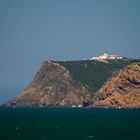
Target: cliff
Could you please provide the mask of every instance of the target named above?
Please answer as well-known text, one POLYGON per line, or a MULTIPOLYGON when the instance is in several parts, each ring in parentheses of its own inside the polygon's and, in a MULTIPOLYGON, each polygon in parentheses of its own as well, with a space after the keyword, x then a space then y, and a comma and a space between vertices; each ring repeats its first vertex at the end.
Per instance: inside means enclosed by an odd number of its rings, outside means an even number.
POLYGON ((139 63, 132 64, 135 61, 131 60, 113 60, 106 63, 92 60, 84 60, 80 61, 61 61, 56 62, 52 61, 45 61, 42 65, 40 69, 36 74, 33 80, 29 86, 18 96, 14 98, 2 105, 4 107, 45 107, 49 106, 62 107, 130 107, 135 107, 139 106, 139 80, 140 76, 139 71, 139 63), (107 82, 102 88, 102 86, 107 80, 107 82), (110 80, 109 78, 113 75, 113 76, 110 80), (116 75, 115 73, 119 71, 116 75), (133 65, 128 66, 129 64, 133 65), (127 68, 123 68, 127 66, 127 68))
POLYGON ((98 100, 94 103, 92 107, 102 107, 100 108, 108 107, 131 108, 135 108, 140 107, 140 62, 127 66, 126 68, 125 68, 121 70, 110 78, 101 88, 97 93, 97 98, 98 100))
POLYGON ((16 97, 9 101, 5 104, 2 106, 9 107, 13 106, 16 107, 28 107, 26 106, 33 107, 53 106, 78 106, 80 107, 84 105, 89 102, 93 97, 92 98, 93 93, 91 89, 86 85, 81 85, 78 81, 74 80, 73 79, 68 70, 67 70, 62 66, 57 63, 49 61, 45 61, 41 67, 41 68, 30 85, 28 87, 22 94, 16 97))

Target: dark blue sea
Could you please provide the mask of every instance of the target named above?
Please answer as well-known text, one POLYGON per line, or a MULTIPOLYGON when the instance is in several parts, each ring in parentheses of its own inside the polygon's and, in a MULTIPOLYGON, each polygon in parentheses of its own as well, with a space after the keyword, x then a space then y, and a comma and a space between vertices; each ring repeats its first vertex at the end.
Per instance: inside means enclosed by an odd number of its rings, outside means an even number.
POLYGON ((140 140, 140 109, 98 109, 66 108, 0 108, 0 140, 140 140))

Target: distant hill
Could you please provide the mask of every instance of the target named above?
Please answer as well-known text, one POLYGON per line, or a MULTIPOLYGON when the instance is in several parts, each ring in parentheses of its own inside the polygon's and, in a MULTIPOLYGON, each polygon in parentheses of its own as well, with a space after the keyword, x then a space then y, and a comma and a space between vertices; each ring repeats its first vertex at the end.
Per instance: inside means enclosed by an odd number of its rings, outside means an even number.
POLYGON ((133 60, 129 59, 125 60, 124 59, 120 60, 110 60, 103 62, 98 61, 94 60, 90 60, 70 61, 45 61, 42 65, 40 69, 35 76, 35 77, 29 86, 23 92, 23 93, 2 105, 4 107, 44 107, 49 106, 76 107, 80 107, 93 106, 94 102, 97 100, 96 95, 97 97, 96 92, 102 87, 105 82, 109 80, 111 76, 118 72, 121 69, 137 61, 138 60, 133 60))

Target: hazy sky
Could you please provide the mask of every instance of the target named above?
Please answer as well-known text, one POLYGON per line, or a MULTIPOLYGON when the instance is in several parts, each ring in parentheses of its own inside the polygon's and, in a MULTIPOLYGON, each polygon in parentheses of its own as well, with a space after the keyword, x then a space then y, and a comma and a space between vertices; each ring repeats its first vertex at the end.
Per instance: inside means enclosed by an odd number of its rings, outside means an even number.
POLYGON ((0 103, 1 103, 20 93, 31 81, 36 72, 39 68, 41 64, 45 59, 62 60, 71 60, 88 58, 99 55, 105 51, 116 54, 133 58, 140 58, 140 0, 0 0, 0 103))

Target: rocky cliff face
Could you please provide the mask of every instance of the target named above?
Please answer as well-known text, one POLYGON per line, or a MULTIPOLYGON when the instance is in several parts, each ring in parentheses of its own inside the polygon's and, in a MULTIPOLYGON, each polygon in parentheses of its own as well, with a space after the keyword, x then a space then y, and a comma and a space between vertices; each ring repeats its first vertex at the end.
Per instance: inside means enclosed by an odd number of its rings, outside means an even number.
POLYGON ((133 108, 140 107, 140 62, 136 62, 134 63, 130 61, 122 60, 124 61, 111 61, 106 64, 100 62, 92 61, 87 61, 65 62, 58 62, 46 61, 42 64, 41 69, 36 73, 35 77, 31 83, 23 93, 4 104, 3 107, 44 107, 49 106, 70 107, 74 106, 75 107, 99 107, 106 108, 110 107, 133 108), (106 81, 107 77, 111 75, 113 76, 99 89, 95 95, 93 87, 97 87, 106 81), (113 72, 115 72, 115 74, 112 75, 113 72), (90 86, 93 84, 95 86, 90 86), (128 64, 132 64, 128 66, 128 64), (98 84, 95 83, 98 82, 98 84))
POLYGON ((116 74, 112 76, 112 78, 105 83, 97 93, 97 98, 98 100, 94 103, 92 107, 111 107, 128 108, 135 108, 140 107, 140 63, 135 63, 121 70, 116 74))
POLYGON ((13 106, 22 107, 28 106, 30 107, 34 107, 53 106, 77 106, 81 107, 81 106, 89 104, 93 94, 91 90, 88 86, 80 84, 78 81, 73 80, 73 79, 69 73, 69 71, 62 66, 57 63, 49 61, 45 61, 42 66, 40 70, 36 75, 34 79, 27 89, 20 95, 9 101, 5 104, 2 106, 9 107, 13 106))

